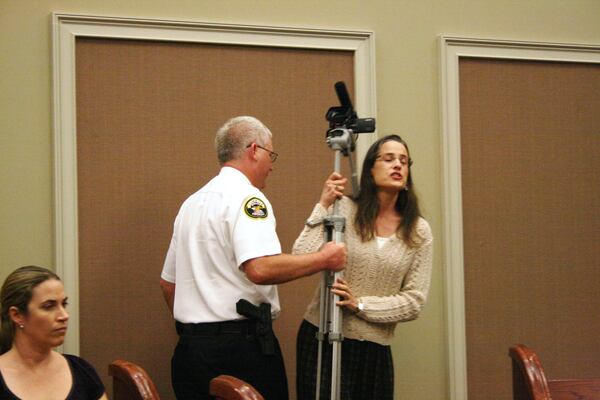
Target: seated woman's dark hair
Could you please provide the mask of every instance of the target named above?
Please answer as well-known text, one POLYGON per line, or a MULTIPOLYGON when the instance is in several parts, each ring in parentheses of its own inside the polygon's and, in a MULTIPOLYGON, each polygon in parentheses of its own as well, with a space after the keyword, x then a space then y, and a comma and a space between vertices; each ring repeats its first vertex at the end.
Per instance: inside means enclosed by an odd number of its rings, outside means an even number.
MULTIPOLYGON (((353 199, 357 204, 357 211, 354 222, 355 227, 363 242, 371 240, 375 237, 375 220, 378 214, 379 208, 377 193, 377 188, 371 171, 379 154, 379 150, 383 144, 389 141, 395 141, 400 143, 405 146, 410 160, 410 154, 408 146, 404 140, 398 135, 389 135, 381 138, 371 145, 365 156, 363 163, 358 195, 353 199)), ((397 232, 407 245, 412 246, 418 242, 418 238, 414 232, 417 220, 421 216, 418 203, 418 199, 415 192, 411 169, 412 161, 409 161, 409 172, 405 190, 400 191, 395 207, 397 212, 402 216, 402 219, 397 232)))
POLYGON ((7 352, 12 346, 15 333, 15 325, 9 314, 10 307, 16 307, 22 315, 28 315, 28 306, 31 300, 34 288, 47 280, 53 279, 60 280, 60 278, 53 272, 45 268, 36 266, 24 266, 17 269, 8 275, 0 291, 0 354, 7 352))

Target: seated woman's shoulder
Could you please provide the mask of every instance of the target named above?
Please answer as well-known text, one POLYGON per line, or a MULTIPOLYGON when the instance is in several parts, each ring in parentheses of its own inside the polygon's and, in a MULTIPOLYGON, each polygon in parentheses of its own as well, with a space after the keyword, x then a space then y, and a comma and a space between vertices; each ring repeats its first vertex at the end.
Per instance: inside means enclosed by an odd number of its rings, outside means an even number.
POLYGON ((68 354, 64 353, 66 354, 62 354, 64 358, 66 358, 69 363, 73 365, 77 365, 77 366, 87 370, 94 370, 95 372, 95 369, 91 363, 80 357, 76 355, 68 354))

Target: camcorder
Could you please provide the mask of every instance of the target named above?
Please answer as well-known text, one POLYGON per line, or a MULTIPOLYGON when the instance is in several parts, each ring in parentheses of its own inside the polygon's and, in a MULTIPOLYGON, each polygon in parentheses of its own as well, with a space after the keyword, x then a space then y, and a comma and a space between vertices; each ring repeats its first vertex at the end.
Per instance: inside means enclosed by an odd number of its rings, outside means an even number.
POLYGON ((326 114, 326 118, 329 123, 329 128, 326 134, 328 143, 337 138, 344 136, 348 136, 350 142, 344 150, 344 156, 349 151, 354 151, 355 145, 354 135, 361 133, 371 133, 375 131, 375 118, 358 118, 356 111, 354 109, 344 82, 340 81, 335 83, 335 89, 341 106, 330 107, 326 114))

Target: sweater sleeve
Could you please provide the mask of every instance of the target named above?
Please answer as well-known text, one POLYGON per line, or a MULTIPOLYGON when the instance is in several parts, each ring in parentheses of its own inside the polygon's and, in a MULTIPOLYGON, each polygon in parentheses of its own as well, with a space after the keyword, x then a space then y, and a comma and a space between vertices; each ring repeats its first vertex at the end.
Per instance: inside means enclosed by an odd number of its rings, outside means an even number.
POLYGON ((363 311, 359 312, 357 316, 367 321, 375 323, 403 322, 416 319, 426 302, 430 285, 433 249, 433 239, 429 225, 423 220, 417 231, 422 240, 397 294, 386 296, 364 296, 360 298, 364 305, 363 311))
POLYGON ((324 231, 323 220, 327 215, 327 210, 321 205, 317 203, 314 208, 303 229, 293 245, 292 252, 294 254, 302 254, 311 253, 319 250, 323 243, 324 239, 324 231))

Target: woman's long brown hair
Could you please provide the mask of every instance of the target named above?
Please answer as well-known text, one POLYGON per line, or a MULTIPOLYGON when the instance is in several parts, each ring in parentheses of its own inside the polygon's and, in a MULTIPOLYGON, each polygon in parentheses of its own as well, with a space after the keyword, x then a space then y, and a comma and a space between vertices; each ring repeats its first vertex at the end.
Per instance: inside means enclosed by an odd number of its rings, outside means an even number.
MULTIPOLYGON (((375 221, 378 214, 379 208, 377 193, 377 188, 371 171, 379 154, 380 147, 385 143, 389 141, 395 141, 400 143, 405 146, 408 153, 409 151, 408 146, 400 136, 396 135, 388 135, 373 143, 367 152, 365 158, 362 168, 359 193, 354 199, 357 206, 357 211, 354 222, 355 227, 363 242, 371 240, 375 237, 375 221)), ((412 177, 411 169, 412 161, 409 161, 409 172, 406 187, 409 190, 401 190, 397 199, 395 207, 396 211, 401 215, 401 222, 398 228, 397 233, 407 245, 411 246, 415 245, 418 239, 414 233, 417 220, 421 215, 412 177)))

